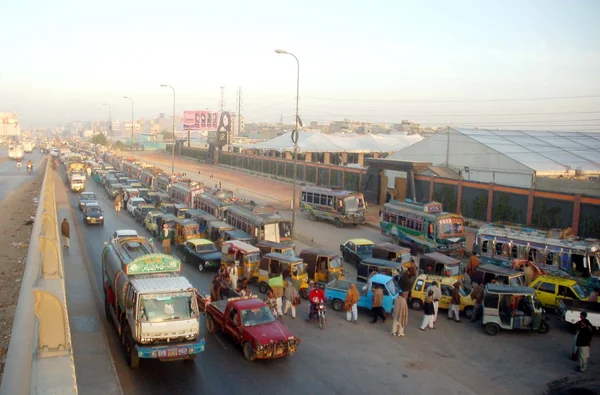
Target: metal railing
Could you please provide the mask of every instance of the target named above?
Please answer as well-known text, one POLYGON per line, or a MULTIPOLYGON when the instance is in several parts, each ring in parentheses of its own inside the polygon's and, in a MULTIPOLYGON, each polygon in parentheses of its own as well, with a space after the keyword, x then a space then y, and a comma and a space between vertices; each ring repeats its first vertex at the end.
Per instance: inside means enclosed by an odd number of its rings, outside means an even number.
POLYGON ((48 160, 33 227, 20 291, 14 319, 2 384, 0 388, 0 395, 43 394, 48 393, 77 394, 77 387, 70 330, 67 312, 62 252, 60 243, 54 187, 54 173, 48 160))

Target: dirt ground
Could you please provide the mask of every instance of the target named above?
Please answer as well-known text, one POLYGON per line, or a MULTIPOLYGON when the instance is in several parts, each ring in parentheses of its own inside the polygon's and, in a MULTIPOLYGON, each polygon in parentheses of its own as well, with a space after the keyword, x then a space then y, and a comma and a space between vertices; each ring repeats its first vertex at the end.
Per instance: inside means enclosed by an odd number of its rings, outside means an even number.
POLYGON ((32 228, 30 217, 34 217, 43 178, 43 173, 31 182, 27 183, 17 190, 10 192, 0 204, 0 218, 4 219, 3 225, 0 229, 0 381, 1 383, 8 348, 10 340, 15 310, 19 294, 32 228))

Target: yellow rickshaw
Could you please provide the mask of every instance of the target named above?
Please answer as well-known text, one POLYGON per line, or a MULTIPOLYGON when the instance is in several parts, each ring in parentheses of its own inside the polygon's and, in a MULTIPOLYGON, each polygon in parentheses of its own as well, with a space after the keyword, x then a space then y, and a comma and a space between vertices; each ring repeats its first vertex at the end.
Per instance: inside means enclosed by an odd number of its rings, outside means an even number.
POLYGON ((344 279, 344 272, 341 260, 341 257, 339 253, 330 252, 322 249, 310 248, 301 251, 299 257, 306 263, 308 278, 316 283, 327 283, 337 278, 344 279))
POLYGON ((177 218, 175 221, 175 240, 177 244, 181 244, 189 239, 200 238, 199 226, 194 220, 188 219, 177 218))
POLYGON ((222 256, 221 263, 228 264, 234 261, 238 270, 238 276, 240 279, 245 278, 248 280, 252 280, 255 276, 261 257, 259 249, 247 243, 236 240, 224 241, 221 248, 222 256))
POLYGON ((281 276, 285 279, 291 277, 292 283, 294 287, 300 294, 303 298, 308 299, 308 276, 306 270, 306 266, 300 257, 291 257, 278 253, 270 253, 263 256, 260 262, 257 272, 257 280, 261 293, 267 293, 269 288, 268 283, 270 278, 281 276))

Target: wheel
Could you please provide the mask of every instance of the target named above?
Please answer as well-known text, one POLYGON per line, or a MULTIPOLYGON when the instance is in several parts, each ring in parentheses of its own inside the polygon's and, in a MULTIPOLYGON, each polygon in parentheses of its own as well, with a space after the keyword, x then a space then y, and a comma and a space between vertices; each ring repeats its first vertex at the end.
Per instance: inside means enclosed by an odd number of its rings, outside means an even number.
POLYGON ((323 313, 320 313, 319 316, 319 325, 320 329, 324 329, 325 323, 326 318, 325 317, 323 313))
POLYGON ((107 298, 105 294, 104 306, 105 304, 105 316, 107 320, 108 321, 110 322, 111 321, 110 306, 107 298))
POLYGON ((464 312, 466 318, 471 319, 472 315, 473 317, 474 307, 470 306, 469 307, 465 307, 464 312))
POLYGON ((250 343, 246 342, 245 342, 243 346, 243 352, 246 359, 251 362, 255 360, 256 356, 255 356, 250 343))
POLYGON ((335 218, 334 221, 335 226, 339 228, 342 228, 343 227, 343 223, 342 222, 339 218, 335 218))
POLYGON ((198 268, 199 272, 204 272, 205 268, 205 265, 202 261, 200 264, 199 262, 198 268))
POLYGON ((133 338, 130 330, 128 325, 123 331, 124 335, 124 341, 125 341, 124 345, 129 367, 133 370, 139 366, 139 357, 136 352, 133 338))
POLYGON ((538 330, 539 333, 544 334, 548 333, 550 329, 550 328, 547 322, 546 321, 542 321, 540 324, 540 328, 538 330))
POLYGON ((423 304, 421 300, 420 299, 412 298, 410 302, 410 305, 412 309, 416 310, 420 310, 423 306, 423 304))
POLYGON ((215 332, 215 324, 213 319, 211 315, 207 315, 206 317, 206 321, 205 323, 207 331, 211 334, 214 334, 215 332))
POLYGON ((261 293, 266 294, 268 291, 268 284, 264 282, 261 282, 259 285, 259 289, 261 293))
POLYGON ((344 302, 339 299, 334 299, 332 303, 332 306, 335 311, 341 311, 344 305, 344 302))
POLYGON ((500 327, 497 324, 493 323, 487 323, 485 326, 485 331, 488 335, 493 336, 495 336, 500 331, 500 327))
POLYGON ((399 246, 401 245, 400 242, 400 240, 398 236, 397 235, 393 235, 392 238, 393 243, 399 246))
POLYGON ((302 289, 301 288, 300 293, 301 297, 306 300, 308 299, 308 289, 306 288, 302 289))

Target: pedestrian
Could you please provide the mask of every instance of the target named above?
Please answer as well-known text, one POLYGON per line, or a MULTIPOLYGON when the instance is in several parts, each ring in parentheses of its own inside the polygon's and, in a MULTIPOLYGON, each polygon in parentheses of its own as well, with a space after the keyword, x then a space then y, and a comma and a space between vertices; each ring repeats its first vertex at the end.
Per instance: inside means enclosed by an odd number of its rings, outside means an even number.
POLYGON ((269 281, 269 285, 273 292, 273 295, 275 299, 276 305, 276 317, 280 317, 283 318, 283 310, 282 312, 283 303, 282 299, 284 294, 283 281, 282 275, 277 278, 271 278, 269 281))
POLYGON ((352 321, 355 325, 357 322, 357 305, 360 297, 357 289, 355 283, 351 283, 346 294, 344 308, 346 312, 346 317, 348 322, 352 321))
POLYGON ((413 240, 410 245, 410 252, 412 259, 416 262, 418 258, 418 247, 417 245, 413 240))
POLYGON ((471 322, 475 322, 478 321, 483 312, 483 302, 484 288, 483 283, 480 284, 475 282, 473 290, 470 296, 475 302, 475 306, 472 313, 471 322))
POLYGON ((284 291, 285 303, 285 308, 283 312, 284 315, 287 315, 287 312, 291 309, 292 318, 295 319, 296 317, 296 306, 300 298, 298 293, 293 286, 292 281, 286 281, 286 286, 284 291))
POLYGON ((373 293, 372 308, 373 318, 371 323, 376 323, 379 317, 382 319, 382 323, 385 322, 385 316, 384 311, 382 306, 383 302, 383 291, 380 286, 375 286, 373 293))
POLYGON ((583 319, 581 323, 581 328, 577 336, 576 347, 578 348, 579 370, 581 373, 585 372, 587 368, 587 364, 590 353, 590 348, 592 337, 592 329, 590 323, 587 319, 583 319))
POLYGON ((477 256, 476 251, 473 251, 468 263, 466 271, 469 276, 472 277, 475 270, 479 265, 480 264, 478 254, 477 256))
POLYGON ((448 312, 448 320, 455 319, 455 322, 459 323, 463 321, 460 320, 460 315, 459 308, 461 303, 460 284, 459 282, 455 282, 454 287, 451 298, 450 308, 448 312))
POLYGON ((61 234, 63 246, 65 248, 68 250, 70 246, 70 226, 66 218, 65 218, 61 224, 61 234))
POLYGON ((580 319, 579 321, 575 323, 575 331, 576 333, 573 340, 572 347, 572 354, 571 359, 575 361, 577 360, 578 356, 578 348, 577 346, 578 336, 581 329, 587 322, 588 327, 592 327, 591 323, 587 320, 587 312, 581 312, 580 315, 580 319))
POLYGON ((115 197, 114 204, 115 210, 116 212, 120 212, 121 211, 122 201, 122 197, 120 193, 115 197))
POLYGON ((391 335, 396 336, 404 336, 404 329, 408 322, 408 307, 406 299, 401 295, 400 295, 395 299, 394 303, 392 315, 392 328, 391 335))
POLYGON ((433 296, 433 292, 434 291, 430 290, 427 295, 423 307, 424 313, 424 317, 420 328, 423 332, 427 328, 435 329, 434 322, 434 317, 433 296))
POLYGON ((598 288, 594 288, 593 292, 590 293, 588 300, 591 302, 598 302, 599 292, 600 294, 600 289, 598 288))
POLYGON ((410 275, 408 271, 404 271, 400 279, 400 288, 402 292, 402 296, 407 300, 408 300, 408 296, 410 291, 412 287, 412 281, 410 275))
POLYGON ((274 293, 272 289, 269 289, 267 295, 267 296, 264 301, 268 306, 271 310, 275 318, 279 317, 278 316, 277 305, 276 299, 274 293))
POLYGON ((386 196, 385 201, 387 203, 389 203, 392 198, 392 196, 389 190, 386 192, 386 196))
POLYGON ((433 281, 431 286, 429 286, 426 290, 426 294, 427 296, 431 290, 433 292, 432 301, 434 311, 434 315, 433 322, 434 324, 437 320, 438 313, 439 307, 439 301, 442 297, 441 290, 437 281, 433 281))
POLYGON ((211 285, 211 300, 213 301, 217 301, 221 299, 221 283, 218 275, 215 275, 215 276, 211 285))
POLYGON ((238 269, 235 263, 236 262, 231 262, 227 271, 228 275, 231 280, 233 290, 234 289, 236 289, 238 284, 238 269))
POLYGON ((171 233, 169 229, 168 224, 163 224, 163 229, 160 233, 160 238, 162 241, 162 245, 164 253, 165 254, 170 255, 171 253, 171 233))

